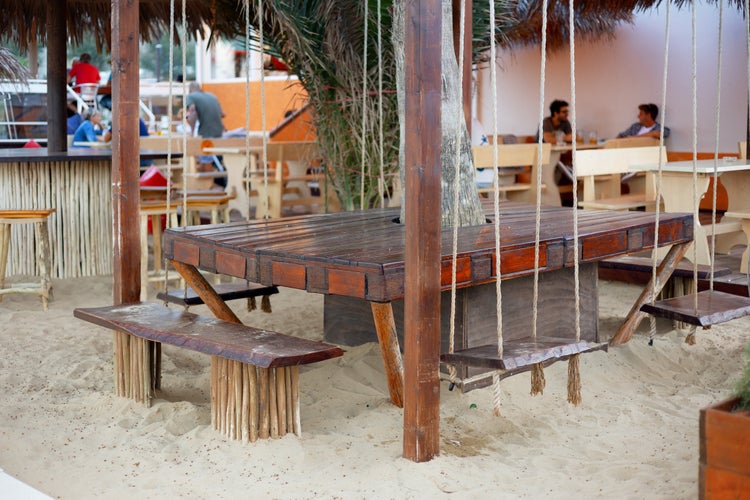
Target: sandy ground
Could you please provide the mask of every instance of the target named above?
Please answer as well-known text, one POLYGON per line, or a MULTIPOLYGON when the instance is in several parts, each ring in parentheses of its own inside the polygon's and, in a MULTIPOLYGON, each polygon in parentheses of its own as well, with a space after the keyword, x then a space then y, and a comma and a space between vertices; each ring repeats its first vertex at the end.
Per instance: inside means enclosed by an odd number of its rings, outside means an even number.
MULTIPOLYGON (((0 305, 0 468, 46 494, 61 498, 443 498, 697 498, 699 409, 728 395, 740 373, 743 346, 750 340, 750 317, 699 331, 697 346, 687 346, 680 330, 659 334, 652 348, 642 332, 627 345, 582 356, 583 404, 575 408, 566 403, 566 362, 546 368, 547 387, 544 396, 530 397, 527 373, 502 381, 502 417, 493 417, 490 388, 463 394, 441 387, 441 456, 420 465, 402 458, 402 411, 390 404, 378 346, 374 343, 348 349, 344 357, 303 368, 301 379, 302 436, 246 444, 225 439, 211 428, 209 409, 209 357, 165 346, 162 391, 150 409, 112 394, 112 336, 108 331, 72 317, 73 307, 111 304, 111 280, 105 277, 55 281, 55 298, 46 314, 35 296, 7 295, 0 305)), ((284 289, 273 300, 274 313, 246 312, 243 300, 231 305, 246 323, 312 338, 321 338, 323 326, 322 296, 284 289)), ((628 284, 602 282, 600 286, 600 329, 609 339, 640 290, 628 284)), ((209 314, 202 306, 192 311, 209 314)))

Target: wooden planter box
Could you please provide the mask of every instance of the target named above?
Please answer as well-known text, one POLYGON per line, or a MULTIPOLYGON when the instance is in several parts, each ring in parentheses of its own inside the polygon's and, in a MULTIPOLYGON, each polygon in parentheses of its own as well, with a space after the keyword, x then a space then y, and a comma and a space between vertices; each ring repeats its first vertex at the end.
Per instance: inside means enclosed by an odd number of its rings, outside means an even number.
POLYGON ((747 412, 735 413, 730 412, 739 399, 733 398, 703 409, 700 413, 700 454, 699 477, 699 491, 701 499, 750 498, 750 416, 747 412))

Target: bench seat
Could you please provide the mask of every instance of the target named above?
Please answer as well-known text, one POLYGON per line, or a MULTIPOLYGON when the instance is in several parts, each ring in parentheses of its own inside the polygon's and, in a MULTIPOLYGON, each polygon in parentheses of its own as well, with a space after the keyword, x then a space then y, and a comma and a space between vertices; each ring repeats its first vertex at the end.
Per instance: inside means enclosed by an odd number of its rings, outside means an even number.
POLYGON ((213 427, 231 438, 253 441, 259 438, 278 437, 290 432, 300 434, 298 366, 341 356, 344 352, 337 346, 207 317, 153 303, 134 303, 100 308, 78 308, 74 310, 74 317, 120 332, 115 338, 115 372, 117 393, 149 404, 155 389, 159 387, 160 344, 167 344, 211 355, 211 408, 213 427))
POLYGON ((655 200, 648 200, 645 194, 628 194, 620 196, 586 201, 579 201, 578 206, 585 209, 618 210, 630 210, 643 208, 650 209, 655 208, 655 200))

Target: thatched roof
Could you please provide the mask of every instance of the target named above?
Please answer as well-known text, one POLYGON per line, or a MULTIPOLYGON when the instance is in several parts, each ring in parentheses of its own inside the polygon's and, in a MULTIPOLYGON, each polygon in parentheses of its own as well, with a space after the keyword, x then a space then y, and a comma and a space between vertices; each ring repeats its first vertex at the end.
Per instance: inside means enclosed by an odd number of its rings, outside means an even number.
POLYGON ((21 64, 6 48, 0 46, 0 79, 5 79, 24 82, 28 79, 29 75, 26 67, 21 64))
MULTIPOLYGON (((632 23, 634 13, 662 6, 667 1, 659 0, 575 0, 575 28, 577 35, 585 39, 602 39, 613 37, 616 27, 622 23, 632 23)), ((541 43, 542 9, 542 0, 518 0, 511 16, 516 18, 516 22, 511 24, 505 33, 509 47, 532 45, 541 43)), ((569 39, 569 0, 548 0, 547 42, 549 50, 554 50, 566 44, 569 39)), ((690 0, 672 0, 671 5, 680 8, 690 7, 690 0)), ((744 0, 729 0, 730 6, 743 10, 744 0)), ((719 0, 708 0, 709 3, 715 3, 719 0)))
MULTIPOLYGON (((0 40, 8 40, 25 47, 36 37, 43 45, 46 41, 47 3, 54 0, 0 0, 0 11, 3 12, 5 28, 0 32, 0 40)), ((74 43, 80 42, 85 32, 93 33, 99 50, 110 46, 111 26, 111 0, 67 0, 67 33, 74 43)), ((140 21, 140 32, 142 39, 147 41, 156 39, 162 34, 168 32, 170 21, 170 0, 141 0, 139 13, 140 21)), ((202 32, 207 28, 216 33, 226 33, 226 16, 216 15, 215 0, 186 0, 186 21, 188 33, 202 32)), ((182 17, 182 0, 176 0, 174 17, 177 26, 175 36, 178 41, 182 17)), ((239 12, 238 2, 234 2, 235 12, 239 12)))

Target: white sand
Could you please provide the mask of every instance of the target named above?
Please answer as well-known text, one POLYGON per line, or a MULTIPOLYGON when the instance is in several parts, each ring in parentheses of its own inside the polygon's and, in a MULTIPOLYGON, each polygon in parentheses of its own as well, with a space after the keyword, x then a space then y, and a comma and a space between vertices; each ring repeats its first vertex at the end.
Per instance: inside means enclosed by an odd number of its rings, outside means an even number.
MULTIPOLYGON (((547 389, 542 397, 529 397, 529 375, 519 375, 503 381, 503 416, 493 417, 490 388, 462 394, 441 388, 441 456, 428 463, 416 464, 401 458, 402 412, 390 404, 377 344, 347 349, 345 357, 304 368, 301 378, 303 435, 247 444, 226 440, 210 426, 207 356, 165 346, 162 391, 150 409, 112 394, 112 337, 107 330, 72 318, 73 307, 111 304, 111 284, 108 278, 55 281, 55 298, 46 314, 35 296, 8 295, 0 305, 0 468, 41 491, 59 498, 350 498, 429 498, 451 496, 461 498, 691 498, 697 496, 699 409, 728 395, 741 370, 741 352, 750 337, 750 317, 698 332, 698 345, 685 345, 683 331, 660 334, 651 348, 641 332, 628 345, 582 356, 583 404, 576 408, 565 402, 566 362, 546 369, 547 389)), ((313 338, 322 337, 322 296, 285 289, 273 299, 274 314, 245 313, 243 300, 231 304, 246 323, 313 338)), ((617 283, 601 283, 601 331, 609 339, 639 292, 636 287, 617 283)))

